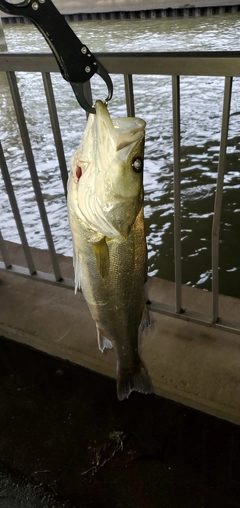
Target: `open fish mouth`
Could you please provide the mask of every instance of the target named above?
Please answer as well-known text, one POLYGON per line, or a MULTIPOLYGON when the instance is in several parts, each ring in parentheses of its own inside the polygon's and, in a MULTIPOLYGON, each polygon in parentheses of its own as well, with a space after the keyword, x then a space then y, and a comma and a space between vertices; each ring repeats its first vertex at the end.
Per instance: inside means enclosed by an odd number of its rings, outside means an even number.
MULTIPOLYGON (((98 124, 99 132, 99 136, 103 138, 106 136, 106 130, 108 132, 112 139, 115 146, 115 150, 118 152, 123 150, 133 143, 139 140, 142 140, 144 136, 144 132, 146 124, 145 121, 139 118, 131 117, 111 119, 110 115, 106 107, 102 102, 98 100, 95 105, 96 109, 96 115, 98 124)), ((127 152, 126 150, 121 153, 123 160, 126 156, 127 152)))

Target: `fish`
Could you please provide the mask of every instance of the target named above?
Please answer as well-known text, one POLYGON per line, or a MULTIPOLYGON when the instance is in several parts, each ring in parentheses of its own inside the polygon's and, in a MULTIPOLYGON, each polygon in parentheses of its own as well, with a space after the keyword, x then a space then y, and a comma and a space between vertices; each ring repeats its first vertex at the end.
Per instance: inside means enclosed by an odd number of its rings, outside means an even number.
POLYGON ((73 263, 75 275, 75 292, 81 289, 95 323, 99 350, 114 348, 117 358, 117 395, 119 400, 124 400, 133 391, 147 394, 152 392, 152 384, 146 368, 138 352, 139 326, 142 330, 151 325, 144 291, 147 274, 147 248, 144 221, 143 198, 144 200, 143 179, 144 145, 146 124, 143 119, 132 117, 112 119, 105 104, 97 99, 95 106, 96 114, 90 114, 80 146, 71 158, 71 168, 69 173, 67 198, 69 222, 73 241, 73 263))

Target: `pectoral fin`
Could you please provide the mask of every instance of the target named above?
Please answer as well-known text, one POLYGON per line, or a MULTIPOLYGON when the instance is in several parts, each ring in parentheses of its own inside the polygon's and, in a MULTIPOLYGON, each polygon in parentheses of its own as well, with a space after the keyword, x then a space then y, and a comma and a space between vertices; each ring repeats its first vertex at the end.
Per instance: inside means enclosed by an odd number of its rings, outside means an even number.
POLYGON ((104 278, 108 276, 109 272, 109 252, 105 237, 104 238, 99 241, 100 242, 94 243, 92 244, 92 248, 95 256, 97 265, 99 269, 101 277, 104 278))

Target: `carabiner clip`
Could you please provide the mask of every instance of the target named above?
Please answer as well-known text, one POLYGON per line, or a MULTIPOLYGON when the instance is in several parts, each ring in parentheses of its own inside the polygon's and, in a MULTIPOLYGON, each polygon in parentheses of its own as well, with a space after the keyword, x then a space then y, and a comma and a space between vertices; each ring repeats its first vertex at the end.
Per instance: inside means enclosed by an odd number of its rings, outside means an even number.
POLYGON ((80 106, 89 113, 96 113, 95 108, 89 104, 84 94, 83 84, 90 79, 96 72, 101 77, 106 84, 108 89, 107 103, 111 100, 113 92, 113 86, 112 81, 106 69, 97 60, 87 47, 80 40, 54 5, 51 0, 25 0, 17 4, 12 4, 4 0, 0 0, 0 10, 11 15, 24 16, 31 20, 44 37, 55 57, 59 66, 63 78, 70 83, 80 106))
MULTIPOLYGON (((71 83, 72 88, 79 104, 86 112, 94 114, 96 113, 94 106, 90 106, 90 105, 87 101, 84 94, 84 83, 71 83)), ((103 79, 107 86, 108 90, 108 95, 105 100, 105 104, 108 104, 112 97, 113 91, 113 86, 112 81, 108 73, 104 67, 98 62, 97 63, 97 68, 96 73, 103 79)))

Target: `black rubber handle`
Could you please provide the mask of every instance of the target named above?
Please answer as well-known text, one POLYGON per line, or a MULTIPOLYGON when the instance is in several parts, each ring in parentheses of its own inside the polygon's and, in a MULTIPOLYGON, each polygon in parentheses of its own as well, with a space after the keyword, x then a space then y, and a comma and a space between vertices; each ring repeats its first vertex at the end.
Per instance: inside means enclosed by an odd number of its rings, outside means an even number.
POLYGON ((9 14, 24 16, 31 20, 42 34, 50 47, 58 63, 61 72, 64 79, 72 83, 83 83, 87 81, 94 75, 97 70, 97 62, 95 58, 89 50, 79 39, 54 5, 51 0, 25 0, 18 4, 11 4, 4 0, 0 0, 0 9, 9 14))

